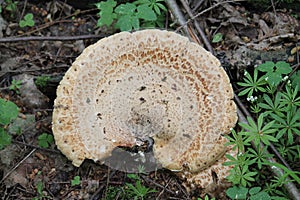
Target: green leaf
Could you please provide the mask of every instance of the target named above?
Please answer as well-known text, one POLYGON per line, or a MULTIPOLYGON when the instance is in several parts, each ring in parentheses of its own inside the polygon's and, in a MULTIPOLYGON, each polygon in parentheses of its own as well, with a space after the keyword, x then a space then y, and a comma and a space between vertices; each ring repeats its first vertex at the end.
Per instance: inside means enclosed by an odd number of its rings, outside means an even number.
POLYGON ((32 20, 33 18, 33 14, 31 13, 29 13, 24 16, 25 21, 32 20))
POLYGON ((266 192, 262 191, 263 192, 259 192, 259 193, 252 196, 250 196, 250 200, 271 200, 271 197, 266 192))
POLYGON ((21 27, 30 26, 30 27, 34 26, 33 14, 31 13, 29 13, 24 16, 24 20, 20 20, 19 25, 21 27))
POLYGON ((157 17, 155 13, 149 6, 145 5, 141 5, 137 7, 137 17, 141 19, 143 19, 149 21, 153 21, 157 20, 157 17))
POLYGON ((232 199, 246 199, 247 197, 248 189, 244 187, 238 187, 234 186, 232 187, 228 189, 227 188, 226 195, 232 199))
POLYGON ((11 142, 11 137, 1 126, 0 129, 0 150, 4 148, 10 144, 11 142))
POLYGON ((26 25, 26 21, 24 20, 20 20, 19 25, 21 28, 25 27, 26 25))
POLYGON ((72 179, 74 180, 71 180, 71 186, 81 185, 80 184, 80 176, 76 176, 72 179))
POLYGON ((115 28, 119 28, 122 31, 130 31, 133 29, 131 28, 138 29, 139 29, 139 20, 134 16, 128 15, 124 15, 120 17, 117 22, 115 26, 117 27, 115 28))
POLYGON ((46 148, 50 147, 48 146, 53 143, 54 139, 52 135, 45 133, 44 133, 38 137, 38 143, 40 147, 46 148))
POLYGON ((98 9, 104 12, 111 13, 113 12, 113 8, 117 5, 117 2, 113 0, 108 0, 106 1, 102 1, 98 3, 95 4, 98 9))
POLYGON ((280 73, 281 74, 287 74, 291 72, 292 70, 292 68, 291 68, 289 63, 282 61, 278 61, 276 64, 276 72, 280 73))
POLYGON ((223 39, 223 34, 222 33, 218 33, 214 35, 213 38, 212 43, 217 43, 222 41, 223 39))
POLYGON ((105 25, 110 26, 115 18, 116 18, 117 15, 113 13, 105 12, 100 12, 100 18, 97 23, 97 26, 101 26, 105 25))
POLYGON ((259 71, 266 72, 273 72, 274 70, 275 65, 274 62, 268 61, 264 63, 259 65, 257 68, 259 71))
POLYGON ((125 3, 127 4, 120 4, 120 5, 116 7, 115 12, 116 13, 120 15, 133 15, 134 11, 135 13, 136 7, 134 4, 130 3, 125 3))
POLYGON ((131 179, 139 180, 139 179, 138 175, 134 174, 127 174, 127 177, 131 179))
POLYGON ((12 120, 17 118, 19 111, 19 107, 18 109, 17 105, 10 101, 5 100, 1 98, 0 99, 0 125, 8 125, 11 121, 12 120))
POLYGON ((299 70, 291 76, 292 85, 295 89, 297 86, 297 90, 300 90, 300 80, 299 82, 300 78, 300 70, 299 70))
POLYGON ((97 26, 101 26, 105 25, 109 26, 111 25, 113 21, 117 16, 114 12, 113 14, 113 9, 116 5, 117 4, 116 1, 112 0, 109 0, 105 2, 103 1, 99 3, 95 4, 98 9, 100 10, 99 14, 100 18, 97 23, 97 26))
POLYGON ((275 86, 277 86, 282 80, 282 75, 280 73, 274 72, 270 72, 266 74, 266 77, 268 77, 267 81, 270 85, 275 86))

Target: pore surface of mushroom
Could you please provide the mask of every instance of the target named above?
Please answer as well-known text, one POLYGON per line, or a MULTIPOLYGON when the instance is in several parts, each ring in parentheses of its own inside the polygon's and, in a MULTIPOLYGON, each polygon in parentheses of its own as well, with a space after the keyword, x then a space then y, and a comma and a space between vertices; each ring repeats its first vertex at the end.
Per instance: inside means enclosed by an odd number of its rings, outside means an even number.
POLYGON ((57 90, 57 97, 55 101, 53 116, 53 131, 57 146, 76 166, 80 166, 84 159, 103 160, 111 155, 114 148, 119 147, 131 147, 150 137, 154 140, 153 152, 155 157, 164 167, 174 171, 188 169, 189 173, 196 174, 206 169, 222 158, 228 149, 224 145, 226 139, 222 136, 228 133, 235 124, 237 119, 235 105, 232 99, 233 93, 229 79, 217 59, 197 44, 190 42, 187 38, 173 32, 158 30, 144 30, 132 33, 122 32, 103 39, 85 49, 66 73, 57 90))

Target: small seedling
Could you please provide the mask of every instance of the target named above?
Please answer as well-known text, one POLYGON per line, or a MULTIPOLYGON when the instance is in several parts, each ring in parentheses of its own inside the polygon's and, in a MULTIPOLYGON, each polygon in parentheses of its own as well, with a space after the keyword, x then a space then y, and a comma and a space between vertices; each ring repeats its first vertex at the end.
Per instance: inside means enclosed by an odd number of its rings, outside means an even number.
POLYGON ((150 193, 157 192, 155 189, 148 188, 142 185, 141 182, 140 177, 138 175, 134 174, 128 174, 127 177, 132 179, 136 181, 135 184, 127 183, 126 184, 127 188, 128 186, 127 192, 135 198, 133 199, 140 199, 144 200, 146 197, 146 196, 150 194, 150 193))
POLYGON ((17 8, 17 5, 18 1, 9 0, 5 0, 6 6, 5 8, 6 10, 11 12, 12 13, 16 12, 17 8))
POLYGON ((71 180, 71 186, 81 185, 80 184, 80 176, 76 176, 72 179, 74 180, 71 180))
POLYGON ((35 83, 38 87, 44 88, 47 84, 48 82, 51 78, 48 76, 40 76, 36 78, 35 83))
POLYGON ((20 91, 19 91, 21 87, 22 83, 22 81, 20 80, 12 80, 12 82, 10 86, 9 85, 9 89, 14 91, 18 94, 20 94, 20 91))
POLYGON ((35 23, 33 19, 33 14, 31 13, 29 13, 25 15, 23 20, 20 20, 19 25, 21 28, 26 27, 26 26, 33 27, 35 23))
POLYGON ((212 43, 217 43, 222 41, 223 39, 223 34, 222 33, 218 33, 214 35, 213 38, 212 43))
POLYGON ((215 200, 215 198, 211 198, 207 195, 205 195, 204 199, 200 198, 197 198, 197 200, 215 200))
POLYGON ((35 197, 31 200, 38 200, 49 199, 49 197, 44 195, 43 193, 44 187, 42 181, 39 181, 36 186, 37 193, 38 193, 37 197, 35 197))
POLYGON ((52 144, 54 140, 53 135, 47 134, 48 133, 44 133, 38 137, 38 143, 40 147, 47 148, 52 144))

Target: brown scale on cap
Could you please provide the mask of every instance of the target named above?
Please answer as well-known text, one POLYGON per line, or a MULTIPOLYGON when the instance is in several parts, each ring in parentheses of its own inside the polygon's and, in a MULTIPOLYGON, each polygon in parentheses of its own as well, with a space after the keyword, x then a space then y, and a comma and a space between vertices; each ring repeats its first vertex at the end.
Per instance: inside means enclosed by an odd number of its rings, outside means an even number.
POLYGON ((118 146, 131 147, 137 144, 138 139, 144 139, 151 136, 154 140, 154 156, 164 167, 174 171, 180 171, 184 168, 188 169, 189 181, 203 187, 212 181, 211 175, 202 177, 203 172, 215 166, 215 170, 218 177, 225 177, 229 168, 219 165, 228 149, 223 145, 227 141, 222 135, 229 133, 231 128, 235 125, 237 119, 236 112, 236 107, 233 101, 233 93, 228 77, 217 59, 203 48, 180 35, 172 32, 157 30, 145 30, 131 33, 123 32, 103 39, 85 49, 66 73, 57 90, 53 118, 53 131, 58 148, 71 160, 75 166, 80 166, 84 159, 102 160, 110 156, 113 149, 118 146), (190 178, 197 177, 198 172, 200 178, 190 178))

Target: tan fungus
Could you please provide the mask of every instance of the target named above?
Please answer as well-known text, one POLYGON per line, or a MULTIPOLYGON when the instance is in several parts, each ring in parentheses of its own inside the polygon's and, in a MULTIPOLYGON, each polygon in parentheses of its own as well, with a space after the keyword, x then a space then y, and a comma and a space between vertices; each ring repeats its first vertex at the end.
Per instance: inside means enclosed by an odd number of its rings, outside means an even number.
MULTIPOLYGON (((158 30, 144 30, 132 33, 122 32, 103 39, 85 49, 66 73, 57 90, 53 116, 53 132, 57 146, 76 166, 80 166, 84 159, 91 159, 95 161, 100 161, 110 156, 113 149, 118 146, 125 146, 130 147, 136 145, 138 139, 144 139, 151 136, 154 140, 154 156, 164 167, 174 171, 181 171, 186 168, 192 176, 187 179, 190 183, 194 182, 202 188, 213 180, 204 171, 211 169, 217 160, 224 161, 223 156, 229 150, 223 144, 227 142, 223 135, 229 133, 231 128, 235 125, 237 119, 236 112, 236 107, 233 101, 233 92, 229 79, 217 58, 195 43, 190 42, 187 38, 173 32, 158 30)), ((221 165, 218 161, 215 167, 218 177, 223 177, 228 174, 228 168, 221 165)))

